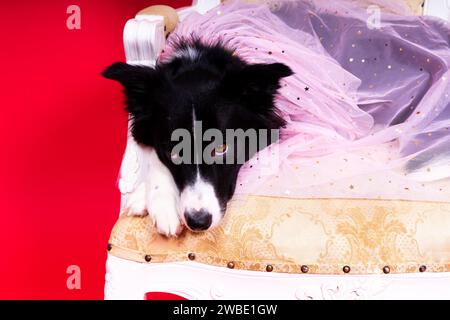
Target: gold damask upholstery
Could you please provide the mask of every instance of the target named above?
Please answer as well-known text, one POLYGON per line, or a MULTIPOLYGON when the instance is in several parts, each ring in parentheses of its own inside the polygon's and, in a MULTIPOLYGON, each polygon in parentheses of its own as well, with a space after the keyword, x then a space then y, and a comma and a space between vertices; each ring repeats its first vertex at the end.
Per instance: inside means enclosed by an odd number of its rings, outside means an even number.
POLYGON ((112 255, 144 263, 154 263, 191 260, 212 265, 252 271, 324 274, 365 274, 427 272, 450 272, 450 203, 418 201, 362 199, 295 199, 276 197, 250 196, 237 196, 231 203, 222 224, 215 230, 202 233, 193 233, 186 231, 177 239, 168 239, 156 233, 149 218, 129 217, 122 213, 112 232, 108 249, 112 255))

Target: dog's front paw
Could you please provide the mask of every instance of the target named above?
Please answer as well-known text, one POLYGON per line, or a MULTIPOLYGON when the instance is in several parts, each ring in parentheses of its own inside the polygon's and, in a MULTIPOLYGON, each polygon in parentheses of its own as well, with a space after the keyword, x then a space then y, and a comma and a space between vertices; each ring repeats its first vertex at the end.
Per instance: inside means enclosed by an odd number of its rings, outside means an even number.
POLYGON ((146 215, 148 214, 147 210, 146 201, 146 188, 144 183, 142 183, 131 193, 126 201, 125 210, 127 216, 137 216, 141 217, 146 215))
POLYGON ((179 217, 178 210, 178 202, 172 197, 174 196, 166 195, 164 196, 160 196, 149 201, 148 211, 150 216, 153 220, 155 224, 158 233, 162 234, 169 237, 179 235, 182 231, 184 226, 182 224, 179 217))

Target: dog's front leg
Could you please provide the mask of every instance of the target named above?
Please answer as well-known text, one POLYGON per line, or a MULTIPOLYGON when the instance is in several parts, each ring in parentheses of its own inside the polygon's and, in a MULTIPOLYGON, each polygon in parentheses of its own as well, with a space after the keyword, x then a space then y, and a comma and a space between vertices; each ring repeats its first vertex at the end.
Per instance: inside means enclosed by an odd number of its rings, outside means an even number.
POLYGON ((153 220, 159 233, 168 236, 176 236, 182 231, 183 227, 180 220, 179 192, 171 173, 163 163, 159 159, 154 149, 149 148, 148 153, 149 164, 148 171, 148 177, 146 183, 147 189, 146 200, 148 213, 153 220))
POLYGON ((137 144, 135 140, 129 135, 124 157, 121 167, 120 173, 119 188, 122 194, 122 212, 126 212, 127 216, 143 216, 147 215, 146 195, 147 191, 146 183, 148 174, 149 150, 137 144))
POLYGON ((182 231, 183 227, 180 221, 179 208, 179 192, 177 187, 170 172, 167 168, 159 159, 154 149, 149 147, 142 147, 131 140, 130 145, 136 149, 130 148, 129 152, 136 152, 137 156, 125 159, 127 162, 122 171, 122 180, 129 181, 137 187, 126 189, 124 200, 125 213, 130 216, 144 216, 148 214, 156 226, 158 232, 167 236, 176 236, 182 231), (137 165, 133 165, 135 161, 137 165))

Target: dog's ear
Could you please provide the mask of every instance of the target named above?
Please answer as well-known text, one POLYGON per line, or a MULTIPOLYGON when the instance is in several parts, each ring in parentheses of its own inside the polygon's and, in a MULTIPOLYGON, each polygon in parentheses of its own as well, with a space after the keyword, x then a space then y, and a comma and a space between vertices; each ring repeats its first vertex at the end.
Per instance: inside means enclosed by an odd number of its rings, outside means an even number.
POLYGON ((271 64, 254 64, 245 66, 240 72, 240 82, 244 85, 243 89, 248 90, 255 92, 265 92, 273 94, 279 89, 280 85, 279 83, 282 78, 287 77, 293 74, 292 70, 284 64, 280 63, 275 63, 271 64))
POLYGON ((162 94, 166 83, 164 75, 161 71, 145 66, 136 66, 118 62, 107 68, 102 74, 106 78, 118 81, 122 84, 125 90, 126 98, 126 111, 131 115, 131 132, 135 140, 139 143, 146 145, 152 145, 153 143, 151 131, 153 127, 148 124, 149 121, 153 121, 158 111, 162 94))
POLYGON ((272 64, 256 64, 246 65, 238 69, 233 69, 226 72, 223 79, 223 85, 222 87, 226 93, 236 96, 253 99, 259 96, 267 98, 271 98, 280 87, 280 80, 293 74, 292 70, 284 64, 280 63, 274 63, 272 64))
POLYGON ((126 109, 134 119, 138 119, 147 116, 151 113, 151 108, 154 103, 155 93, 161 87, 163 79, 161 73, 151 67, 132 65, 120 62, 117 62, 108 67, 102 74, 106 78, 118 81, 123 85, 127 99, 127 104, 126 109))
POLYGON ((280 80, 293 74, 292 70, 284 64, 280 63, 275 63, 271 64, 258 64, 246 65, 238 69, 230 70, 224 75, 222 88, 225 95, 231 98, 237 99, 249 108, 254 114, 259 116, 258 118, 261 122, 261 126, 271 129, 279 128, 285 126, 285 121, 279 115, 274 107, 274 98, 277 91, 280 87, 280 80))

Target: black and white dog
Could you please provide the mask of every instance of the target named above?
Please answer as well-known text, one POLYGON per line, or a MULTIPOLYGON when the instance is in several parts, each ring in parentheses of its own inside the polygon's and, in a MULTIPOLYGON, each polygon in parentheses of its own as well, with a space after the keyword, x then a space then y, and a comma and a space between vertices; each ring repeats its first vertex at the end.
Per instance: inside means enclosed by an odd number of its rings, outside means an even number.
MULTIPOLYGON (((193 231, 201 231, 217 226, 224 214, 228 201, 233 197, 238 173, 242 165, 236 158, 242 153, 246 162, 254 153, 247 140, 240 144, 235 141, 212 141, 214 147, 207 149, 211 141, 197 141, 196 124, 200 122, 203 130, 215 129, 223 133, 228 129, 277 130, 285 125, 274 104, 274 98, 280 86, 280 79, 292 75, 291 69, 282 63, 264 64, 248 64, 234 54, 222 44, 205 45, 198 40, 183 40, 178 42, 170 59, 157 63, 155 68, 116 63, 107 68, 102 74, 107 78, 119 81, 123 85, 127 99, 126 109, 130 116, 132 137, 146 151, 148 162, 148 177, 131 195, 128 207, 129 214, 138 215, 150 214, 156 224, 158 232, 170 236, 177 235, 185 225, 193 231), (173 133, 180 129, 191 134, 192 150, 177 151, 173 133), (217 161, 230 155, 233 161, 201 162, 198 157, 204 156, 205 152, 217 161)), ((265 146, 258 140, 255 152, 265 146)))

